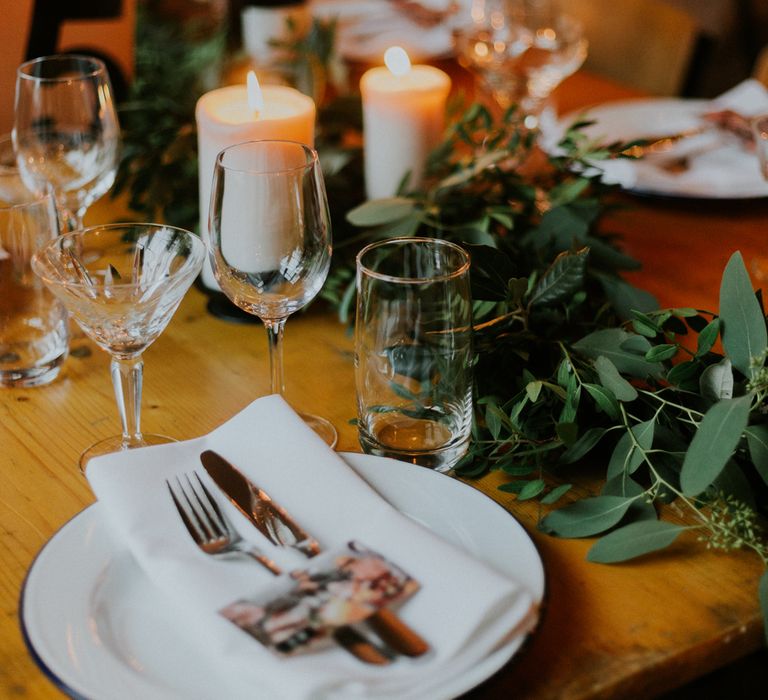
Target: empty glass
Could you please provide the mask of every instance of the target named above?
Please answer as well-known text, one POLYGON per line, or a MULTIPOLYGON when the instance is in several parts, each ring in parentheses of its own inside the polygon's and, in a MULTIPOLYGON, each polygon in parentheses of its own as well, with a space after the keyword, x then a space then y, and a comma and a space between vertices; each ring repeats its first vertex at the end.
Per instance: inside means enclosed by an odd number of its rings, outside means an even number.
POLYGON ((89 205, 108 191, 114 181, 118 164, 119 130, 107 69, 102 61, 93 57, 73 55, 58 55, 38 58, 24 63, 17 70, 14 130, 13 134, 19 168, 25 185, 37 194, 53 191, 63 219, 63 229, 73 230, 82 228, 83 217, 89 205))
POLYGON ((119 450, 171 442, 172 438, 141 433, 140 412, 143 371, 142 353, 163 331, 201 267, 205 256, 205 247, 198 237, 185 230, 157 224, 126 223, 92 227, 57 237, 33 256, 33 269, 64 304, 87 335, 112 357, 111 373, 122 426, 122 434, 102 440, 89 448, 81 455, 80 466, 83 471, 89 458, 119 450))
POLYGON ((526 126, 533 128, 538 127, 538 116, 547 98, 563 79, 575 72, 583 63, 587 55, 587 43, 580 24, 570 16, 559 13, 555 0, 472 0, 469 19, 457 30, 457 46, 460 63, 478 75, 482 83, 502 108, 517 104, 527 116, 526 126))
POLYGON ((457 245, 438 239, 406 238, 378 242, 365 247, 357 256, 357 300, 355 358, 359 440, 365 452, 419 464, 442 472, 449 471, 466 452, 470 438, 472 418, 472 385, 471 302, 468 254, 457 245))
MULTIPOLYGON (((210 259, 216 280, 227 297, 241 309, 258 317, 264 324, 268 333, 272 393, 284 394, 282 343, 284 327, 288 316, 307 305, 322 288, 329 270, 331 258, 331 225, 322 171, 316 152, 308 146, 292 141, 264 140, 246 142, 226 148, 217 156, 212 184, 209 232, 210 259)), ((336 445, 337 433, 327 419, 301 413, 303 419, 331 446, 336 445)))
POLYGON ((24 197, 16 196, 17 203, 6 206, 0 205, 0 386, 27 387, 47 384, 57 377, 68 352, 68 323, 66 309, 47 289, 31 270, 31 260, 34 252, 58 235, 55 205, 50 195, 38 199, 22 189, 27 201, 18 201, 24 197))

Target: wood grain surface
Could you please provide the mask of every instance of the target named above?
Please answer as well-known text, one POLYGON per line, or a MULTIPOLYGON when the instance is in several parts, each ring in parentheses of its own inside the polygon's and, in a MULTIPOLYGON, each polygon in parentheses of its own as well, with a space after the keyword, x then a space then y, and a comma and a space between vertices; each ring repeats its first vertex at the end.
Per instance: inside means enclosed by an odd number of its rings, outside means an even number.
MULTIPOLYGON (((537 533, 538 506, 515 504, 514 497, 496 489, 503 477, 492 475, 473 483, 523 522, 539 548, 547 569, 547 596, 542 623, 523 654, 469 696, 473 698, 501 698, 578 700, 652 698, 759 648, 763 638, 755 588, 761 569, 756 558, 742 553, 722 554, 705 550, 693 539, 682 539, 667 551, 625 565, 603 566, 584 561, 592 540, 560 540, 537 533)), ((58 699, 62 695, 37 667, 22 642, 17 610, 23 579, 37 552, 57 529, 94 500, 77 467, 78 455, 90 443, 117 431, 118 422, 108 371, 108 356, 77 333, 61 376, 47 388, 0 390, 0 698, 58 699)), ((143 429, 185 439, 207 433, 268 390, 267 340, 261 327, 221 321, 206 313, 206 295, 192 288, 164 334, 145 354, 143 429)), ((741 249, 749 265, 768 264, 768 201, 690 202, 626 196, 629 207, 606 224, 623 237, 625 249, 645 264, 631 279, 656 294, 662 304, 716 309, 720 275, 732 250, 741 249)), ((288 320, 285 339, 287 398, 296 408, 327 416, 339 430, 339 451, 359 451, 355 430, 348 422, 355 414, 351 337, 332 315, 317 306, 288 320)), ((632 95, 627 89, 578 73, 559 90, 561 110, 632 95)), ((592 491, 603 464, 568 475, 582 492, 592 491)), ((107 203, 89 217, 104 216, 107 203)))

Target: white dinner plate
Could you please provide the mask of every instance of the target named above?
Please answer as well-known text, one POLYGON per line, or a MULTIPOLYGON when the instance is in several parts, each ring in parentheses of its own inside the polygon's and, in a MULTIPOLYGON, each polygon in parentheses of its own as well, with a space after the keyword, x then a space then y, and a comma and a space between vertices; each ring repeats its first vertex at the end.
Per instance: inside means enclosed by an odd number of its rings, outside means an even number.
MULTIPOLYGON (((598 168, 605 169, 604 179, 636 193, 677 197, 717 199, 744 199, 768 196, 768 185, 761 175, 757 156, 746 148, 736 135, 714 130, 680 140, 668 151, 635 160, 623 159, 596 164, 598 168), (688 168, 681 171, 669 167, 672 161, 683 157, 687 160, 688 168)), ((553 138, 578 119, 585 118, 595 122, 584 130, 586 134, 605 143, 617 141, 628 142, 637 139, 651 139, 681 132, 702 126, 701 114, 713 109, 712 102, 705 100, 666 98, 653 98, 610 102, 569 114, 561 118, 553 133, 547 134, 544 139, 545 149, 552 151, 551 144, 558 140, 553 138)))
MULTIPOLYGON (((195 698, 235 698, 210 661, 175 628, 173 603, 144 576, 130 553, 111 539, 97 502, 70 520, 44 546, 30 568, 22 590, 20 617, 25 641, 36 662, 55 684, 72 697, 93 700, 175 700, 195 698)), ((405 463, 361 454, 345 453, 342 457, 386 499, 404 513, 518 581, 541 604, 545 590, 545 576, 541 558, 524 528, 503 508, 476 489, 450 477, 405 463)), ((453 698, 489 678, 520 650, 526 637, 520 635, 501 646, 462 677, 447 679, 433 700, 453 698)), ((252 700, 270 700, 254 692, 252 700)))

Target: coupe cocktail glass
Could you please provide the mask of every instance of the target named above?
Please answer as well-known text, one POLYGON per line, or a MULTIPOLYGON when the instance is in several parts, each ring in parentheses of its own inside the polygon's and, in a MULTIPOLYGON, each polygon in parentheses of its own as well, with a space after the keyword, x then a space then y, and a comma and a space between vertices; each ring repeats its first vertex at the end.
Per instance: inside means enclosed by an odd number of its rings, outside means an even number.
POLYGON ((141 433, 140 411, 143 369, 142 353, 163 331, 201 267, 205 254, 205 247, 200 239, 188 231, 164 225, 127 223, 92 227, 60 236, 39 250, 33 258, 33 269, 54 294, 60 299, 83 330, 96 344, 111 355, 111 374, 122 426, 122 434, 97 442, 81 455, 80 466, 83 470, 89 458, 111 452, 174 441, 168 437, 141 433))

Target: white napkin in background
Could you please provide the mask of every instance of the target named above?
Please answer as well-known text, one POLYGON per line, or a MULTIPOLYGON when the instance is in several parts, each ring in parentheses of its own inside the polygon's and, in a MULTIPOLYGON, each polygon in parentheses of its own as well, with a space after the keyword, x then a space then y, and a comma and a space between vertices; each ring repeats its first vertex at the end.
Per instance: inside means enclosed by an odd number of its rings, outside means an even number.
MULTIPOLYGON (((635 160, 619 159, 594 163, 605 182, 622 186, 626 189, 677 196, 714 197, 768 196, 768 184, 763 180, 756 155, 735 135, 721 129, 713 130, 681 140, 667 151, 635 160), (677 159, 687 157, 687 168, 677 172, 664 168, 677 159)), ((659 137, 704 125, 699 115, 722 109, 731 109, 747 117, 768 112, 768 90, 758 81, 749 78, 711 101, 664 99, 631 100, 600 105, 579 115, 571 114, 561 119, 557 128, 548 128, 541 145, 550 153, 556 150, 556 143, 565 128, 579 116, 596 119, 597 123, 587 129, 585 133, 604 142, 659 137)))
MULTIPOLYGON (((349 697, 415 699, 430 697, 430 690, 467 671, 509 637, 530 613, 533 598, 515 582, 394 510, 317 437, 279 396, 261 398, 208 435, 194 440, 118 453, 91 460, 86 475, 111 528, 132 553, 145 573, 188 618, 180 623, 203 647, 220 675, 227 678, 227 698, 253 697, 253 688, 259 688, 258 697, 277 699, 349 697), (276 581, 255 562, 222 563, 200 552, 187 532, 169 496, 164 479, 195 469, 205 475, 198 457, 205 448, 217 450, 261 486, 327 549, 355 538, 397 564, 419 581, 423 588, 400 608, 397 614, 430 642, 433 651, 419 659, 401 658, 388 667, 367 666, 339 648, 280 659, 215 611, 276 581)), ((261 546, 285 568, 300 568, 309 561, 292 550, 273 548, 223 497, 220 501, 247 540, 261 546)))
MULTIPOLYGON (((339 54, 351 60, 380 63, 387 48, 394 45, 404 47, 413 62, 443 57, 451 54, 453 50, 452 21, 447 21, 435 26, 425 27, 410 19, 406 13, 401 11, 393 4, 384 0, 358 0, 354 3, 347 0, 313 0, 311 10, 313 15, 324 18, 336 17, 339 21, 337 44, 339 54)), ((429 9, 439 11, 449 9, 452 0, 420 0, 420 4, 429 9)))

